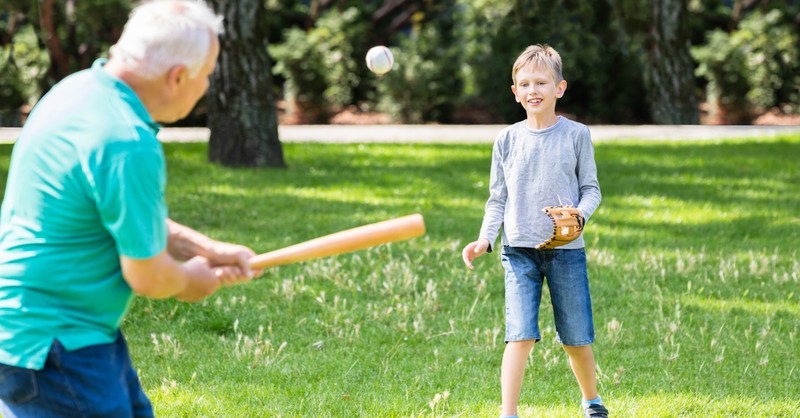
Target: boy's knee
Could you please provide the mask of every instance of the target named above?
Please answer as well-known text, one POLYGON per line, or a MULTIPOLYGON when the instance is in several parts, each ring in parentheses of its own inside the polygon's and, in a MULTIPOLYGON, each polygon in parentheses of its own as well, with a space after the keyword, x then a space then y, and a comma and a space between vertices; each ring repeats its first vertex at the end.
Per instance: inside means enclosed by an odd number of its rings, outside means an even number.
POLYGON ((532 339, 530 340, 511 341, 507 342, 507 348, 514 349, 530 350, 538 340, 532 339))

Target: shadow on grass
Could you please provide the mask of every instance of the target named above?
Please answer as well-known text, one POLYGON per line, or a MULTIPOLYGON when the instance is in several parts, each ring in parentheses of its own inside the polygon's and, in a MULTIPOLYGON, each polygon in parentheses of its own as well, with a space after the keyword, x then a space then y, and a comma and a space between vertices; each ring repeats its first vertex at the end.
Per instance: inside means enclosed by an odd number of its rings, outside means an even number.
POLYGON ((603 223, 608 227, 608 235, 603 241, 624 242, 626 231, 637 231, 640 239, 633 242, 647 247, 668 248, 703 245, 713 248, 736 248, 773 247, 780 243, 800 243, 800 217, 800 165, 796 163, 800 152, 800 141, 779 140, 772 142, 733 142, 718 144, 660 143, 649 145, 604 144, 597 149, 598 168, 604 197, 600 215, 594 222, 603 223))
POLYGON ((172 216, 181 222, 199 227, 224 228, 226 223, 232 223, 250 233, 258 233, 284 244, 311 238, 343 229, 417 212, 425 215, 429 237, 446 240, 473 238, 480 226, 483 202, 487 196, 486 186, 476 188, 476 184, 485 184, 488 171, 490 150, 475 147, 462 149, 441 145, 396 145, 392 146, 300 144, 290 144, 285 147, 289 169, 231 169, 208 165, 205 161, 205 148, 204 144, 180 145, 166 144, 170 175, 168 194, 172 216), (465 231, 463 236, 448 236, 453 229, 465 231))

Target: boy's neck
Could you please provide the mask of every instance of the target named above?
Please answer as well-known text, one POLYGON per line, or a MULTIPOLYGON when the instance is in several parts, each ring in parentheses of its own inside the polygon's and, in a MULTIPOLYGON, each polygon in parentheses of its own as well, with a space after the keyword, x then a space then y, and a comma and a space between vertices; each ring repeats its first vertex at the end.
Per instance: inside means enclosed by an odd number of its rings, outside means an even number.
POLYGON ((557 123, 559 117, 555 114, 550 114, 548 115, 529 115, 525 122, 527 127, 533 130, 539 130, 547 128, 552 126, 557 123))

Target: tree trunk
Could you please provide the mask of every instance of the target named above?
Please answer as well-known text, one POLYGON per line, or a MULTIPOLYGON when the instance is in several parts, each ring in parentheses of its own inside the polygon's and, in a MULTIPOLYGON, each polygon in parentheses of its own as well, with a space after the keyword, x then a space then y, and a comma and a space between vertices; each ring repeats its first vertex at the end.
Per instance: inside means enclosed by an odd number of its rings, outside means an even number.
POLYGON ((270 167, 285 167, 281 145, 278 135, 277 111, 272 88, 273 84, 271 72, 272 62, 267 50, 268 42, 266 35, 264 2, 260 0, 212 0, 208 3, 220 14, 224 16, 225 33, 220 36, 221 48, 216 70, 212 76, 209 90, 206 98, 208 107, 208 124, 211 131, 209 146, 209 161, 229 166, 270 167))
POLYGON ((689 32, 687 25, 687 0, 610 0, 630 39, 642 47, 645 72, 644 77, 651 117, 656 124, 699 124, 699 111, 695 88, 694 71, 694 64, 690 54, 689 32))
POLYGON ((50 59, 52 63, 51 70, 55 79, 60 80, 71 73, 69 62, 69 58, 62 47, 61 43, 58 36, 57 25, 54 8, 54 0, 39 0, 39 6, 40 22, 43 38, 49 54, 50 59))

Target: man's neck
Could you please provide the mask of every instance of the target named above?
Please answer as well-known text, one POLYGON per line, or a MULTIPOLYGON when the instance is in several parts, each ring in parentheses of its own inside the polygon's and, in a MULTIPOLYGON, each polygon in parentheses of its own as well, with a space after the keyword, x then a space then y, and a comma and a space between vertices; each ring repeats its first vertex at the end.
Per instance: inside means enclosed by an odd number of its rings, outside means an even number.
POLYGON ((112 58, 103 66, 103 70, 114 77, 118 78, 131 88, 140 100, 153 120, 158 120, 158 104, 160 101, 159 96, 160 90, 156 80, 149 80, 142 77, 131 71, 117 60, 112 58))

